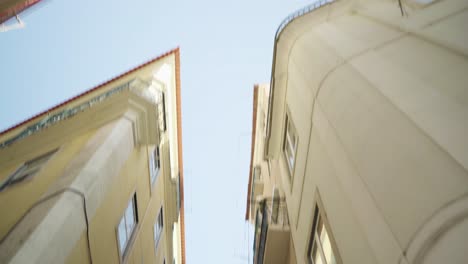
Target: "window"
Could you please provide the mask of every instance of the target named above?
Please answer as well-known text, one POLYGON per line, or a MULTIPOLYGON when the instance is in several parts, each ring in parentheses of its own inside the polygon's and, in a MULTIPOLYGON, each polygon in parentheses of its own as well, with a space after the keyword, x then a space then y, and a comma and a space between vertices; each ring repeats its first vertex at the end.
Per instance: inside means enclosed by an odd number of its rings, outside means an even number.
POLYGON ((415 0, 417 3, 426 5, 431 3, 435 1, 433 0, 415 0))
POLYGON ((166 131, 167 127, 166 120, 166 101, 165 94, 163 91, 161 94, 161 102, 159 106, 160 108, 160 125, 161 131, 166 131))
POLYGON ((11 175, 0 185, 0 191, 2 191, 8 187, 12 185, 20 182, 26 179, 31 177, 40 171, 40 170, 47 162, 57 150, 57 149, 51 151, 26 162, 11 175))
POLYGON ((334 264, 341 263, 331 231, 328 227, 326 220, 323 215, 322 215, 318 206, 316 206, 309 247, 308 251, 308 255, 309 263, 316 264, 334 264))
POLYGON ((297 135, 291 120, 289 114, 286 115, 285 130, 283 148, 291 177, 292 177, 293 169, 294 169, 296 152, 297 146, 297 135))
POLYGON ((129 202, 122 217, 120 221, 117 229, 118 237, 118 241, 120 256, 123 257, 127 250, 129 242, 131 239, 136 227, 138 222, 137 211, 136 192, 132 198, 129 202))
POLYGON ((166 100, 165 93, 163 93, 162 98, 163 115, 164 124, 163 131, 166 131, 167 127, 166 118, 166 100))
POLYGON ((150 174, 151 184, 153 185, 158 175, 160 167, 160 151, 159 146, 156 146, 154 150, 152 151, 149 163, 150 165, 150 174))
POLYGON ((154 225, 154 236, 155 248, 159 247, 158 246, 159 241, 161 237, 163 229, 163 209, 161 206, 159 213, 159 214, 156 219, 156 221, 154 225))
POLYGON ((261 179, 261 168, 260 166, 256 166, 254 167, 253 176, 254 182, 260 181, 261 179))

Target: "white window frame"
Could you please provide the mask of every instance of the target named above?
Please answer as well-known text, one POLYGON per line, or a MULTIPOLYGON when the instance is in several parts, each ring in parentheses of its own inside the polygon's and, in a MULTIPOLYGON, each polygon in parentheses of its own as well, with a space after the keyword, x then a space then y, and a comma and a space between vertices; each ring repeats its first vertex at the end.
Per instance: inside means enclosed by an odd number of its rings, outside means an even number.
POLYGON ((132 196, 125 209, 123 214, 118 223, 116 229, 116 236, 118 247, 118 249, 121 260, 123 260, 127 253, 137 228, 138 222, 138 213, 137 204, 136 191, 132 196))
POLYGON ((45 153, 25 162, 9 176, 0 185, 0 192, 16 184, 28 179, 32 179, 33 176, 37 175, 48 162, 52 157, 58 150, 58 148, 51 151, 45 153))
POLYGON ((163 233, 164 227, 164 220, 163 207, 161 207, 158 215, 156 218, 153 228, 153 235, 155 246, 155 252, 156 252, 163 233))
POLYGON ((158 177, 161 166, 161 159, 160 148, 159 146, 155 146, 155 148, 151 151, 149 163, 150 175, 150 181, 152 187, 156 181, 157 177, 158 177))
POLYGON ((289 173, 291 183, 292 183, 295 165, 296 164, 297 156, 298 138, 297 133, 291 118, 291 115, 287 111, 285 119, 285 124, 283 142, 283 147, 282 147, 289 173))
POLYGON ((317 193, 316 198, 316 204, 314 210, 314 216, 311 229, 311 232, 307 254, 307 263, 312 264, 330 264, 334 263, 339 264, 343 264, 334 238, 325 212, 323 209, 323 205, 320 198, 317 193), (314 259, 318 257, 321 261, 314 262, 314 259), (333 258, 334 262, 330 260, 333 258))

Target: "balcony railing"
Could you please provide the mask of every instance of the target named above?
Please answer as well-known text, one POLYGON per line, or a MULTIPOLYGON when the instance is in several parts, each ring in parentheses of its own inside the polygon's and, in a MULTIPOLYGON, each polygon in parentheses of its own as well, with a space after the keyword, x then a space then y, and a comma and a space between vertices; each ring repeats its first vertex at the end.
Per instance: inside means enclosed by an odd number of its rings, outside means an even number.
POLYGON ((254 255, 253 264, 264 264, 265 253, 267 242, 267 237, 269 228, 274 226, 289 230, 289 221, 288 217, 286 204, 284 199, 276 198, 267 200, 267 199, 261 201, 257 209, 256 217, 255 222, 255 232, 253 249, 254 255))

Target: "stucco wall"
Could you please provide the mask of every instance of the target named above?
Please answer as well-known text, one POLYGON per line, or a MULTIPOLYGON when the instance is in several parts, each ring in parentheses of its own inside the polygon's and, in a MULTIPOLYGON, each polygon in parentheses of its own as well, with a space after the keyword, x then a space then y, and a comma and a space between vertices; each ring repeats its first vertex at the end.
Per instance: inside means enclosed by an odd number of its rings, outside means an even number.
MULTIPOLYGON (((31 149, 27 156, 23 156, 19 157, 15 156, 13 152, 10 156, 13 162, 4 167, 0 165, 0 182, 8 177, 25 162, 56 148, 60 148, 49 161, 45 167, 31 179, 22 182, 11 186, 0 193, 0 210, 3 212, 0 218, 0 236, 2 239, 12 227, 22 216, 43 194, 47 192, 50 186, 63 172, 69 162, 74 156, 86 143, 94 134, 95 130, 77 137, 63 144, 60 142, 38 149, 31 149)), ((1 161, 6 162, 6 160, 1 161)))
POLYGON ((87 236, 86 232, 83 232, 75 247, 67 258, 66 263, 69 264, 88 264, 89 262, 89 254, 87 244, 87 236))
MULTIPOLYGON (((455 25, 468 24, 467 1, 441 1, 422 9, 408 7, 408 17, 398 17, 399 9, 388 1, 337 1, 292 22, 282 33, 276 47, 276 69, 274 73, 274 90, 272 131, 269 148, 274 172, 282 179, 285 189, 297 259, 299 263, 305 262, 312 222, 316 193, 320 193, 343 263, 418 263, 421 258, 403 256, 413 245, 423 226, 448 204, 464 197, 468 190, 467 156, 468 110, 468 76, 467 43, 462 28, 455 25), (281 147, 286 112, 290 113, 299 138, 293 180, 289 180, 281 147)), ((448 216, 430 232, 444 232, 448 227, 442 223, 452 219, 448 216)), ((468 233, 465 225, 458 224, 458 232, 468 233)), ((421 249, 428 241, 414 247, 421 249)), ((452 241, 460 241, 448 234, 452 241)))
POLYGON ((141 263, 142 261, 152 263, 162 263, 162 260, 165 255, 164 250, 165 246, 163 237, 161 238, 156 256, 153 235, 153 226, 162 204, 164 195, 163 188, 163 176, 164 171, 160 171, 157 180, 151 188, 150 181, 148 164, 150 147, 142 146, 144 147, 135 148, 106 195, 94 218, 90 220, 91 241, 93 261, 100 263, 119 263, 119 256, 117 240, 116 229, 128 203, 135 192, 137 196, 139 222, 136 231, 136 235, 130 247, 131 249, 128 253, 128 263, 141 263))

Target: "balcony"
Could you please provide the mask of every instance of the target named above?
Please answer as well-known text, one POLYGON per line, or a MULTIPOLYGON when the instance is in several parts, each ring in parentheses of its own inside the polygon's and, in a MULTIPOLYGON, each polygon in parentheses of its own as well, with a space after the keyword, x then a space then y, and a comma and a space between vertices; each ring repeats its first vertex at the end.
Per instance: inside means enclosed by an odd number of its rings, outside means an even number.
POLYGON ((288 263, 290 233, 287 209, 285 201, 279 198, 267 199, 262 200, 257 208, 255 223, 255 231, 253 251, 254 251, 253 260, 253 264, 261 264, 265 263, 274 264, 281 264, 288 263))
MULTIPOLYGON (((260 166, 256 166, 253 170, 252 184, 251 187, 251 200, 254 201, 256 200, 258 196, 263 195, 264 188, 264 184, 261 173, 261 169, 260 166)), ((255 206, 251 206, 250 209, 250 215, 253 216, 255 212, 255 206)))

